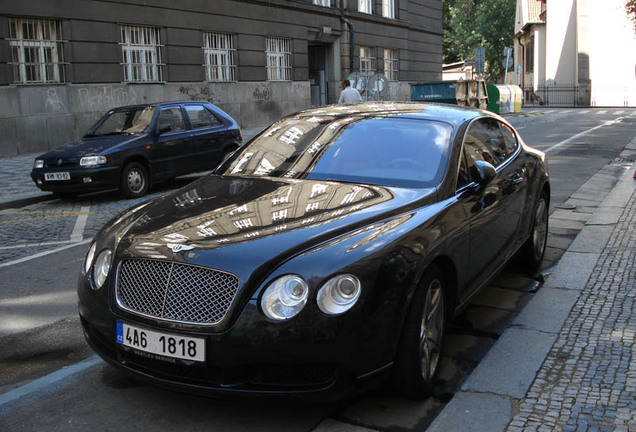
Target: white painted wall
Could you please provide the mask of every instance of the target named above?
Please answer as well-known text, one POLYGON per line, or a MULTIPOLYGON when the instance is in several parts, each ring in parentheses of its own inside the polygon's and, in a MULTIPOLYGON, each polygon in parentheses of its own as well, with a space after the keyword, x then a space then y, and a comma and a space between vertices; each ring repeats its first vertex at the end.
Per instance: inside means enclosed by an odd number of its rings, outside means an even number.
MULTIPOLYGON (((624 8, 624 0, 588 0, 588 24, 587 46, 589 50, 590 62, 590 76, 592 83, 592 105, 605 106, 636 106, 636 37, 633 23, 627 18, 624 8)), ((549 2, 550 9, 553 4, 559 2, 549 2)))

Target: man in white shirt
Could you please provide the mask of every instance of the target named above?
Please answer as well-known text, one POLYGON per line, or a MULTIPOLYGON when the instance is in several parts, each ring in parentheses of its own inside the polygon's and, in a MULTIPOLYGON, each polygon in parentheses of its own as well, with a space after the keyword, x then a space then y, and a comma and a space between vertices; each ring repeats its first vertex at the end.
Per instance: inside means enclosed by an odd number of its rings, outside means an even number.
POLYGON ((342 85, 342 91, 338 100, 338 104, 350 104, 362 102, 362 99, 357 89, 353 88, 349 80, 345 79, 342 85))

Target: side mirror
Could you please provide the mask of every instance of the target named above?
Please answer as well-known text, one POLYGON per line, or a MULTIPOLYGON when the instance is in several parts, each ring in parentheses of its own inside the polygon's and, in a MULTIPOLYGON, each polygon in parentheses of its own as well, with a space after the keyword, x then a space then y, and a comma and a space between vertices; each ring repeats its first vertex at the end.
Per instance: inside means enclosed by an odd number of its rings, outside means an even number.
POLYGON ((496 171, 495 167, 491 164, 485 161, 481 160, 476 160, 471 168, 471 176, 475 182, 481 185, 485 185, 491 182, 496 176, 496 171))
POLYGON ((159 125, 159 133, 160 135, 167 132, 171 131, 171 125, 167 123, 165 123, 159 125))

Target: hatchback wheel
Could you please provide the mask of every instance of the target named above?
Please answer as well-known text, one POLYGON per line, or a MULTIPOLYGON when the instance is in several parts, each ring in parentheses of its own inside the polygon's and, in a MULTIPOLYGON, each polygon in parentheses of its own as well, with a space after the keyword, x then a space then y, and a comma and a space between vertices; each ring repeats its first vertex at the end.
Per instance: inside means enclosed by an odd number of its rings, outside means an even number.
POLYGON ((396 373, 397 383, 401 390, 407 397, 420 398, 431 393, 440 368, 445 324, 445 284, 443 272, 437 267, 431 267, 426 272, 419 286, 411 305, 406 319, 396 365, 396 373))
POLYGON ((141 163, 133 162, 126 165, 122 173, 120 189, 122 195, 128 198, 135 198, 140 197, 146 194, 149 188, 149 179, 147 170, 141 163))

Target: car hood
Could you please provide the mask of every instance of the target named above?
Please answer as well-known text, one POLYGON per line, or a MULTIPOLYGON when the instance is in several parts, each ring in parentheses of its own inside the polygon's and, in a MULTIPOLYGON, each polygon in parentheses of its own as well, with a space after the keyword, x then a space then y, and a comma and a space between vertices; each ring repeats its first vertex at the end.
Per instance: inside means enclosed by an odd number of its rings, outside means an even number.
POLYGON ((222 177, 211 175, 198 180, 178 191, 160 198, 148 205, 131 221, 114 234, 119 238, 118 256, 178 261, 230 271, 241 278, 261 266, 267 267, 282 262, 296 254, 354 230, 404 212, 416 202, 420 205, 436 200, 435 189, 400 189, 358 184, 320 181, 229 177, 222 177))
POLYGON ((39 159, 60 158, 65 159, 73 157, 81 158, 82 156, 99 154, 115 146, 133 141, 139 139, 139 135, 124 134, 126 135, 113 135, 93 137, 85 137, 79 140, 65 144, 40 156, 39 159))

